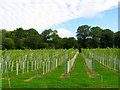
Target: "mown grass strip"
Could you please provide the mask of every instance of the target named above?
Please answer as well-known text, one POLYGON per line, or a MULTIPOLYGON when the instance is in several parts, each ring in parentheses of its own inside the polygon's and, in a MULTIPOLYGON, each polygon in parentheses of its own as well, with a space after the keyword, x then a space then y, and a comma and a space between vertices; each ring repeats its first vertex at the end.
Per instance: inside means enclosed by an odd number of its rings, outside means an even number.
POLYGON ((111 71, 109 69, 102 66, 98 63, 95 61, 94 62, 94 67, 95 71, 96 71, 101 75, 103 80, 102 83, 102 87, 111 88, 118 88, 118 73, 111 71))

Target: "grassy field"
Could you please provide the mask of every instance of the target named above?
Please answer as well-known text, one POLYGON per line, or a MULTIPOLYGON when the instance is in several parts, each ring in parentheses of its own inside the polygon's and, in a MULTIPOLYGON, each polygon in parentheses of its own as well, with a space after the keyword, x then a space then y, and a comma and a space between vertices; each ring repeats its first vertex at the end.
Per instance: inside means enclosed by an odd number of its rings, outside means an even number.
MULTIPOLYGON (((94 64, 94 69, 97 74, 98 72, 98 75, 93 77, 90 77, 89 73, 84 63, 84 60, 81 54, 81 53, 77 56, 75 64, 71 73, 65 77, 62 77, 62 75, 64 72, 64 65, 60 66, 56 69, 51 72, 50 72, 46 75, 42 76, 38 78, 35 78, 28 82, 24 82, 24 80, 25 80, 36 75, 36 71, 32 71, 28 73, 21 75, 12 77, 11 80, 11 88, 118 88, 118 73, 116 72, 111 71, 107 68, 104 67, 95 61, 93 62, 94 64)), ((7 88, 8 86, 7 80, 2 80, 2 86, 3 88, 7 88)))

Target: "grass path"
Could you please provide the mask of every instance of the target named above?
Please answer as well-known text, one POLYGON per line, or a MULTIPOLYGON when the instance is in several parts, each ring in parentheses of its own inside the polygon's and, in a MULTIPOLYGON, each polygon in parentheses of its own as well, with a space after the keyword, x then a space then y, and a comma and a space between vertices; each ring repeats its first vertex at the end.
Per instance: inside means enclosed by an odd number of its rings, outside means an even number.
MULTIPOLYGON (((118 83, 117 73, 115 73, 108 71, 109 70, 102 67, 102 66, 95 62, 94 63, 95 71, 99 73, 100 75, 98 76, 96 76, 92 78, 90 78, 85 67, 83 58, 81 54, 78 54, 77 58, 76 59, 75 67, 74 68, 68 77, 63 78, 59 77, 64 73, 64 66, 61 66, 59 67, 55 70, 40 78, 36 78, 32 80, 29 82, 24 82, 25 78, 27 78, 27 75, 22 75, 18 77, 12 78, 11 81, 11 87, 14 88, 12 87, 21 88, 92 88, 109 87, 117 87, 118 83), (103 80, 101 80, 101 74, 103 78, 103 80)), ((7 87, 7 83, 6 80, 3 80, 3 86, 6 87, 7 87)))
POLYGON ((102 86, 105 87, 110 87, 117 88, 118 86, 118 73, 116 72, 111 71, 110 69, 106 68, 95 61, 94 60, 94 65, 95 71, 96 71, 100 74, 102 79, 103 79, 102 82, 103 82, 102 86))

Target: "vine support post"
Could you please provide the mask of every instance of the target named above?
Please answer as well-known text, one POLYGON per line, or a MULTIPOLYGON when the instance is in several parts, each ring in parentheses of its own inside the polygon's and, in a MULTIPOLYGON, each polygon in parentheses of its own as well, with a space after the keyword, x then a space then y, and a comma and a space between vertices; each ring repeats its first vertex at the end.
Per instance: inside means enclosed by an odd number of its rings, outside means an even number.
POLYGON ((11 88, 9 75, 8 74, 8 69, 5 58, 4 60, 4 66, 6 66, 6 74, 8 82, 8 88, 11 88))
POLYGON ((64 56, 64 76, 66 76, 66 61, 67 57, 66 59, 67 55, 66 53, 64 56))
POLYGON ((94 53, 92 56, 92 77, 94 73, 94 53))

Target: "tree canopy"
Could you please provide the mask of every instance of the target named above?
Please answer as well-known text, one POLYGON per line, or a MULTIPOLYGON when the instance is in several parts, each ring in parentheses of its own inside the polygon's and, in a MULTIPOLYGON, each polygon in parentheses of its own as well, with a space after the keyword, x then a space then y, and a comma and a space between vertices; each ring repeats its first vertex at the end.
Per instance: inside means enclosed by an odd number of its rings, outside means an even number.
POLYGON ((99 48, 104 48, 111 47, 109 48, 116 47, 120 47, 120 31, 119 31, 115 33, 111 30, 109 29, 103 29, 97 26, 96 27, 92 27, 87 25, 81 25, 83 26, 79 26, 76 33, 78 34, 76 35, 78 42, 79 46, 81 46, 83 48, 96 48, 101 47, 99 48))
POLYGON ((5 49, 9 50, 10 49, 38 49, 49 48, 53 48, 57 49, 64 48, 68 49, 68 48, 76 47, 77 45, 77 41, 74 37, 66 38, 66 40, 62 38, 57 34, 57 30, 48 29, 44 30, 40 35, 35 29, 32 28, 27 30, 25 30, 22 28, 17 28, 16 30, 12 31, 8 31, 4 29, 2 31, 2 47, 3 51, 5 49), (68 46, 69 44, 69 47, 68 46))
POLYGON ((96 48, 100 47, 101 48, 112 47, 116 47, 120 48, 120 31, 114 33, 112 30, 108 29, 103 29, 97 26, 96 27, 92 27, 88 25, 81 25, 83 26, 79 26, 76 33, 77 40, 73 37, 67 37, 61 38, 58 34, 57 30, 47 29, 42 32, 43 33, 39 33, 33 28, 29 28, 31 29, 26 30, 22 28, 18 28, 13 31, 8 31, 4 29, 0 30, 2 31, 2 35, 0 34, 2 44, 2 48, 3 50, 5 49, 9 50, 10 49, 42 49, 47 48, 45 49, 52 48, 58 49, 63 48, 63 49, 76 48, 96 48))

